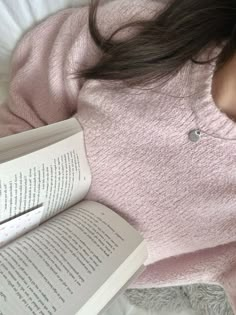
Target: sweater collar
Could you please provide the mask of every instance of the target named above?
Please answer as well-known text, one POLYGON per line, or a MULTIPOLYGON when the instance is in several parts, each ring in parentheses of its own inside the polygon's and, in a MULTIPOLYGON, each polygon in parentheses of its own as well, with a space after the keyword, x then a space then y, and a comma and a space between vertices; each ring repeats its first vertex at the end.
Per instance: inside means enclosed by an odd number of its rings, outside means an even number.
MULTIPOLYGON (((203 65, 196 65, 194 64, 192 73, 191 74, 191 81, 195 91, 193 95, 192 109, 196 119, 197 128, 201 130, 201 132, 209 136, 222 139, 229 140, 236 140, 236 123, 230 119, 227 115, 221 112, 215 103, 212 94, 212 85, 213 77, 216 66, 216 59, 209 64, 203 65)), ((209 57, 211 58, 216 56, 222 51, 223 45, 219 46, 215 46, 213 49, 212 47, 206 50, 203 55, 203 60, 209 57)))

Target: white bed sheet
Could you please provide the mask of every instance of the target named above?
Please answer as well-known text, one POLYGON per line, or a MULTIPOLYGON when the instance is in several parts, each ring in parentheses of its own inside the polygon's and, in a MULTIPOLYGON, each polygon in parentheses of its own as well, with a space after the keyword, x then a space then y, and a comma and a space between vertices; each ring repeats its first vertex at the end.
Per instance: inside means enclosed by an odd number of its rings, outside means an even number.
MULTIPOLYGON (((89 0, 0 0, 0 35, 1 33, 0 42, 0 104, 4 101, 7 95, 10 60, 12 52, 17 42, 25 31, 30 27, 39 21, 52 13, 64 8, 74 6, 85 5, 89 0)), ((178 315, 175 313, 154 312, 142 310, 129 304, 128 300, 124 296, 120 296, 104 314, 105 315, 178 315)), ((190 311, 187 310, 179 315, 195 315, 190 311)))

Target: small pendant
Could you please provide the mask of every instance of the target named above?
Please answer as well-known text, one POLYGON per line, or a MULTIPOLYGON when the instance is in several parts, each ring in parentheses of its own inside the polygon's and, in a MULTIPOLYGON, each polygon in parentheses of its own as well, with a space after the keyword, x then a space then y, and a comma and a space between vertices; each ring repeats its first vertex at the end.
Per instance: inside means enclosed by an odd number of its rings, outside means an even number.
POLYGON ((193 129, 195 130, 191 130, 188 135, 188 137, 191 142, 198 142, 200 139, 201 135, 201 131, 198 129, 193 129))

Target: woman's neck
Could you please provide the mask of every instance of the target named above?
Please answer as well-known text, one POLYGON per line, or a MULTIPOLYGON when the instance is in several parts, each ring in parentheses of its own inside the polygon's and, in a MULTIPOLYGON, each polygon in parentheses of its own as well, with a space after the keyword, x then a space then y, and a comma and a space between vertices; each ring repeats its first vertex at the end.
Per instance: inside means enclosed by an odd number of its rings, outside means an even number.
POLYGON ((236 53, 235 56, 231 59, 214 74, 212 85, 212 95, 215 102, 219 109, 223 112, 230 118, 236 122, 236 53))

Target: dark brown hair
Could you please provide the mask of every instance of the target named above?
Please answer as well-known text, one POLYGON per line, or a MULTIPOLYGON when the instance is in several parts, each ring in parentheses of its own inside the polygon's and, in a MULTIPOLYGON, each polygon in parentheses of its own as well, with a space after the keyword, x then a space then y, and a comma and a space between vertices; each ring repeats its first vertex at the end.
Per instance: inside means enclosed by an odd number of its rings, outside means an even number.
POLYGON ((104 38, 100 32, 97 25, 96 16, 99 4, 99 0, 92 0, 89 12, 89 29, 93 39, 96 44, 102 51, 102 56, 96 65, 84 70, 78 74, 85 79, 95 79, 117 81, 121 81, 127 85, 132 86, 136 84, 144 84, 149 81, 156 80, 163 78, 168 78, 179 70, 189 60, 200 65, 210 62, 212 60, 197 61, 198 54, 205 49, 210 44, 220 44, 226 42, 225 46, 220 55, 214 58, 217 58, 219 67, 232 57, 236 51, 236 0, 176 0, 168 1, 161 12, 154 12, 153 16, 150 20, 138 21, 122 26, 118 29, 108 38, 104 38), (123 41, 115 41, 113 38, 116 33, 128 27, 138 27, 138 32, 128 40, 123 41))

